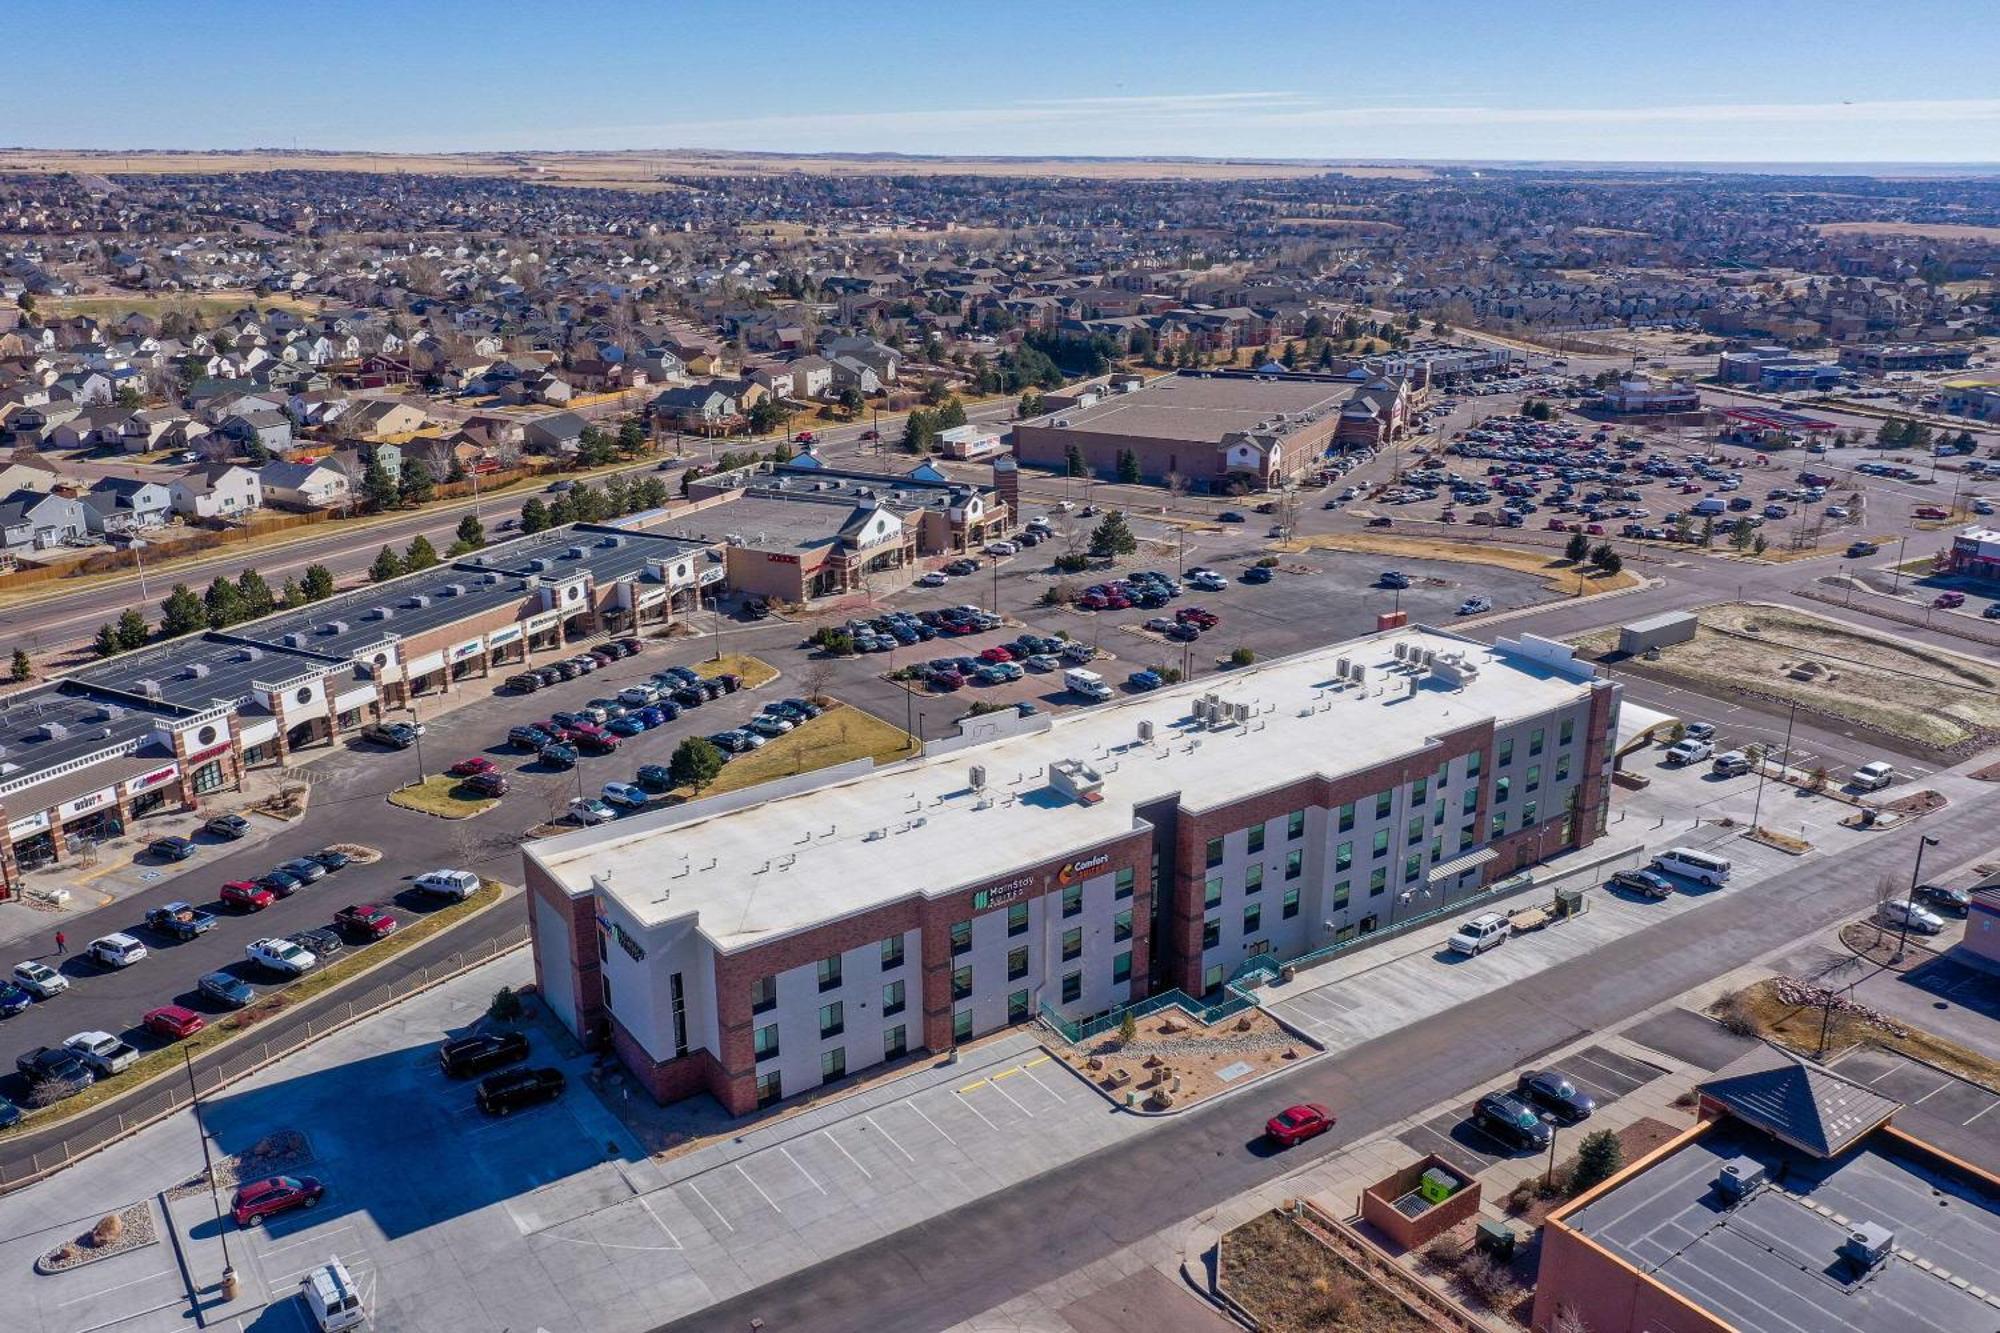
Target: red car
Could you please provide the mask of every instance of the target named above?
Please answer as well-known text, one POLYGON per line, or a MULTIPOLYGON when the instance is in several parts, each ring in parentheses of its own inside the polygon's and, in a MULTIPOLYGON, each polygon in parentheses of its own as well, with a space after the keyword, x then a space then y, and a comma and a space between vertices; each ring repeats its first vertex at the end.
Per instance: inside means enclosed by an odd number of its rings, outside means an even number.
POLYGON ((1335 1125, 1336 1117, 1323 1106, 1311 1103, 1303 1103, 1288 1108, 1266 1122, 1266 1136, 1280 1146, 1289 1147, 1325 1132, 1335 1125))
POLYGON ((494 771, 497 766, 493 760, 484 756, 474 756, 459 761, 451 766, 447 771, 450 776, 467 778, 494 771))
POLYGON ((1014 661, 1014 654, 1005 646, 995 645, 984 650, 978 654, 979 660, 989 663, 1005 663, 1014 661))
POLYGON ((143 1017, 143 1024, 150 1030, 162 1036, 174 1039, 186 1038, 203 1029, 207 1022, 202 1016, 182 1006, 168 1005, 149 1010, 143 1017))
POLYGON ((316 1205, 325 1194, 325 1185, 315 1177, 280 1175, 260 1180, 240 1187, 235 1193, 232 1204, 232 1215, 239 1227, 247 1227, 271 1216, 297 1208, 310 1208, 316 1205))
POLYGON ((858 438, 861 441, 874 441, 879 440, 880 436, 878 431, 874 429, 868 429, 861 432, 858 438))
POLYGON ((246 911, 258 911, 270 906, 276 900, 276 896, 271 890, 251 881, 232 881, 224 883, 218 895, 222 902, 246 911))
POLYGON ((344 907, 335 913, 334 922, 337 927, 373 938, 380 938, 389 934, 396 928, 397 920, 379 904, 364 903, 344 907))

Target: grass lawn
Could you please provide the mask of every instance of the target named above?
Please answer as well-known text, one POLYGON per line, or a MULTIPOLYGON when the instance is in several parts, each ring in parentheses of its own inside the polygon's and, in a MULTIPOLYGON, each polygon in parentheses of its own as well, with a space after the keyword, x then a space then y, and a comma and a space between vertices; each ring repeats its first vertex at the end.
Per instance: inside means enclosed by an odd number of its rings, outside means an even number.
MULTIPOLYGON (((1379 554, 1492 566, 1539 575, 1546 580, 1552 591, 1574 596, 1578 585, 1578 569, 1570 561, 1536 550, 1482 541, 1459 541, 1366 533, 1312 534, 1274 544, 1276 549, 1290 551, 1326 549, 1379 554)), ((1586 596, 1623 589, 1638 582, 1637 576, 1623 568, 1616 575, 1586 574, 1582 579, 1586 596)))
POLYGON ((1267 1333, 1434 1333, 1435 1325, 1415 1313, 1349 1261, 1313 1237, 1290 1218, 1272 1210, 1225 1234, 1220 1243, 1221 1279, 1228 1294, 1252 1314, 1267 1333))
MULTIPOLYGON (((881 764, 912 756, 912 737, 906 732, 860 709, 837 703, 814 719, 727 764, 715 782, 701 792, 703 796, 718 795, 775 779, 844 763, 866 756, 881 764)), ((679 795, 693 795, 684 788, 679 795)))
POLYGON ((463 819, 483 813, 497 804, 499 798, 479 796, 466 787, 461 779, 444 774, 436 774, 392 792, 387 799, 392 805, 447 819, 463 819))
POLYGON ((93 1083, 89 1088, 44 1110, 31 1110, 14 1126, 0 1131, 0 1138, 39 1129, 55 1118, 68 1118, 106 1100, 121 1096, 164 1075, 179 1075, 185 1051, 197 1054, 255 1031, 258 1023, 344 982, 496 902, 503 890, 496 881, 486 881, 469 900, 450 904, 399 927, 394 933, 362 950, 344 953, 334 962, 314 970, 277 991, 264 993, 244 1009, 215 1019, 193 1036, 143 1055, 119 1075, 93 1083))
POLYGON ((734 674, 741 678, 742 688, 752 688, 769 682, 780 674, 776 668, 759 658, 742 653, 724 653, 718 658, 710 658, 694 663, 691 668, 700 677, 711 678, 725 674, 734 674))

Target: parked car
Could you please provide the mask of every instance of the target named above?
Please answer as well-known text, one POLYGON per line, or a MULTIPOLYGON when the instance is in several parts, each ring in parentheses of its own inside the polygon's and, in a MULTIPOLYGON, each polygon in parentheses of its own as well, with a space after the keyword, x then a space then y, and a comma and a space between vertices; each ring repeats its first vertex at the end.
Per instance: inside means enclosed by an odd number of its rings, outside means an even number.
POLYGON ((523 1032, 506 1030, 447 1040, 439 1047, 438 1056, 441 1069, 449 1076, 462 1078, 483 1074, 526 1059, 530 1053, 529 1039, 523 1032))
POLYGON ((277 900, 277 895, 269 889, 252 881, 231 881, 223 884, 218 895, 221 901, 244 911, 258 911, 268 907, 277 900))
POLYGON ((34 996, 24 988, 9 981, 0 980, 0 1018, 13 1017, 31 1007, 34 1001, 34 996))
POLYGON ((1457 609, 1457 614, 1462 615, 1482 614, 1492 610, 1493 604, 1490 598, 1483 596, 1473 596, 1464 600, 1457 609))
POLYGON ((555 738, 551 733, 537 726, 524 725, 511 728, 507 737, 508 743, 517 748, 539 750, 554 742, 555 738))
POLYGON ((1965 916, 1969 914, 1971 899, 1968 891, 1931 883, 1923 883, 1914 890, 1914 897, 1934 911, 1954 916, 1965 916))
POLYGON ((451 765, 446 771, 449 776, 467 778, 496 770, 494 759, 481 755, 464 758, 451 765))
POLYGON ((1335 1115, 1322 1105, 1314 1103, 1302 1103, 1288 1108, 1269 1119, 1266 1125, 1266 1135, 1269 1140, 1282 1147, 1289 1147, 1332 1129, 1337 1121, 1335 1115))
POLYGON ((604 801, 630 809, 644 809, 649 802, 649 794, 635 784, 613 781, 604 784, 600 791, 604 801))
POLYGON ((465 869, 438 869, 417 876, 412 882, 412 887, 420 891, 453 898, 460 901, 468 900, 477 893, 480 887, 479 877, 465 869))
POLYGON ((490 771, 474 775, 466 780, 464 785, 467 790, 481 797, 496 798, 506 795, 510 786, 508 777, 502 772, 490 771))
POLYGON ((645 792, 651 794, 662 794, 672 790, 674 785, 669 769, 663 765, 645 765, 640 767, 635 777, 635 784, 645 792))
POLYGON ((1666 763, 1675 766, 1684 766, 1708 759, 1713 755, 1713 745, 1706 741, 1686 739, 1675 744, 1668 749, 1664 757, 1666 763))
POLYGON ((49 999, 69 989, 69 979, 58 971, 38 961, 28 961, 16 965, 12 970, 13 982, 38 999, 49 999))
POLYGON ((305 885, 303 881, 282 868, 275 868, 258 877, 256 883, 279 898, 289 897, 305 885))
POLYGON ((238 1226, 246 1228, 290 1210, 314 1208, 325 1195, 325 1186, 318 1178, 311 1176, 278 1175, 243 1185, 233 1194, 231 1216, 238 1226))
POLYGON ((112 969, 122 969, 146 958, 148 952, 143 943, 131 935, 120 932, 113 932, 90 942, 85 951, 86 955, 99 964, 112 969))
POLYGON ((1503 1093, 1492 1093, 1480 1098, 1476 1104, 1472 1118, 1475 1124, 1505 1145, 1521 1150, 1542 1149, 1548 1146, 1552 1137, 1552 1129, 1533 1109, 1517 1097, 1503 1093))
POLYGON ((1558 1070, 1523 1071, 1517 1080, 1516 1097, 1543 1112, 1550 1114, 1563 1123, 1574 1124, 1587 1118, 1597 1109, 1594 1098, 1580 1089, 1558 1070))
POLYGON ((1721 777, 1734 777, 1749 773, 1753 768, 1753 764, 1748 755, 1741 751, 1732 750, 1715 756, 1711 765, 1711 770, 1714 775, 1721 777))
POLYGON ((1620 871, 1611 876, 1608 882, 1610 886, 1624 889, 1657 899, 1665 899, 1674 893, 1674 883, 1652 870, 1640 868, 1620 871))
POLYGON ((272 971, 291 976, 302 975, 316 964, 317 956, 287 938, 265 937, 251 942, 244 950, 248 959, 272 971))
POLYGON ((553 1068, 511 1070, 490 1076, 480 1083, 475 1099, 480 1109, 490 1115, 505 1116, 516 1110, 558 1098, 564 1093, 566 1081, 561 1071, 553 1068))
POLYGON ((393 722, 384 724, 371 724, 362 730, 362 740, 397 750, 407 749, 416 742, 419 733, 413 725, 405 722, 393 722))
POLYGON ((570 818, 577 824, 588 826, 609 822, 616 818, 616 812, 602 800, 592 797, 571 798, 568 806, 570 818))
POLYGON ((1884 923, 1890 927, 1901 928, 1905 926, 1912 933, 1931 935, 1939 933, 1944 927, 1944 919, 1925 907, 1911 904, 1901 899, 1892 899, 1880 904, 1879 913, 1884 923))
POLYGON ((1874 761, 1858 768, 1849 776, 1848 785, 1859 791, 1870 791, 1882 789, 1892 784, 1895 778, 1894 765, 1886 761, 1874 761))
POLYGON ((1163 677, 1158 673, 1149 669, 1143 669, 1130 673, 1127 678, 1127 685, 1133 689, 1144 692, 1160 688, 1164 682, 1163 677))
POLYGON ((300 857, 281 863, 278 869, 288 875, 304 884, 316 883, 326 875, 327 869, 314 857, 300 857))
POLYGON ((101 1078, 121 1073, 139 1058, 136 1048, 107 1032, 92 1030, 73 1035, 64 1042, 65 1047, 74 1053, 101 1078))
POLYGON ((204 825, 204 830, 212 835, 229 840, 240 839, 250 831, 249 821, 243 816, 231 812, 210 817, 204 825))
POLYGON ((1447 940, 1447 947, 1454 953, 1473 956, 1506 941, 1510 928, 1506 917, 1498 913, 1484 913, 1466 922, 1447 940))
POLYGON ((314 927, 295 932, 286 937, 290 942, 314 956, 317 961, 322 963, 344 951, 345 941, 337 930, 327 927, 314 927))
POLYGON ((942 587, 949 583, 951 577, 941 570, 933 570, 922 575, 916 581, 920 586, 929 587, 942 587))
POLYGON ((16 1068, 34 1089, 45 1097, 68 1097, 88 1087, 96 1080, 93 1071, 76 1053, 66 1048, 40 1046, 17 1057, 16 1068))
POLYGON ((150 854, 165 860, 176 862, 188 859, 195 855, 199 849, 197 844, 188 838, 176 835, 170 835, 155 839, 149 843, 147 849, 150 854))
POLYGON ((213 929, 216 923, 215 918, 209 913, 202 911, 183 901, 175 901, 149 909, 143 919, 143 924, 149 929, 183 942, 191 940, 213 929))
POLYGON ((311 854, 311 858, 331 874, 345 868, 352 863, 352 858, 346 853, 334 848, 325 848, 311 854))
POLYGON ((205 974, 198 978, 196 985, 198 993, 228 1008, 241 1008, 252 1002, 256 996, 254 988, 240 978, 226 971, 217 971, 205 974))
POLYGON ((1399 571, 1389 570, 1382 573, 1377 580, 1378 586, 1391 589, 1408 589, 1412 582, 1409 576, 1399 571))
POLYGON ((180 1005, 165 1005, 147 1011, 142 1020, 144 1027, 158 1035, 174 1040, 185 1039, 206 1027, 206 1018, 180 1005))
POLYGON ((346 906, 338 910, 333 917, 336 927, 366 938, 378 939, 391 933, 397 926, 396 918, 378 903, 365 903, 346 906))

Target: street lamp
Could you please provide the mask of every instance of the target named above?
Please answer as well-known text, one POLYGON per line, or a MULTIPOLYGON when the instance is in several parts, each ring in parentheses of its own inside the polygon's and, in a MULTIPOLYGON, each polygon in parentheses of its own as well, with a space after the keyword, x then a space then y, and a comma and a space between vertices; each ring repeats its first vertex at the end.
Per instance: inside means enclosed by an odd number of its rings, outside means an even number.
POLYGON ((1900 932, 1897 951, 1892 961, 1900 961, 1904 958, 1908 939, 1910 917, 1915 908, 1914 895, 1920 878, 1923 855, 1925 848, 1937 845, 1940 839, 1925 834, 1920 839, 1917 849, 1900 932))
POLYGON ((218 1234, 222 1247, 224 1265, 221 1280, 226 1300, 234 1297, 237 1284, 237 1276, 230 1259, 227 1241, 227 1229, 222 1220, 218 1185, 205 1129, 202 1123, 198 1086, 192 1070, 191 1048, 183 1046, 184 1066, 189 1081, 191 1108, 204 1158, 205 1175, 209 1184, 218 1234))

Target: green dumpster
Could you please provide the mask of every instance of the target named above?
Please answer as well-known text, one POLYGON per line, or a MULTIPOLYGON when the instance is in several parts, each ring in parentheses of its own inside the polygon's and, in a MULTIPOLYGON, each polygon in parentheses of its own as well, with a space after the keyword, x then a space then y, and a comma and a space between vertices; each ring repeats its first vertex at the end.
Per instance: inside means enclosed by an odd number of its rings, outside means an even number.
POLYGON ((1433 1205, 1442 1203, 1460 1188, 1460 1182, 1453 1174, 1440 1168, 1433 1168, 1426 1171, 1421 1178, 1418 1189, 1420 1194, 1433 1205))

